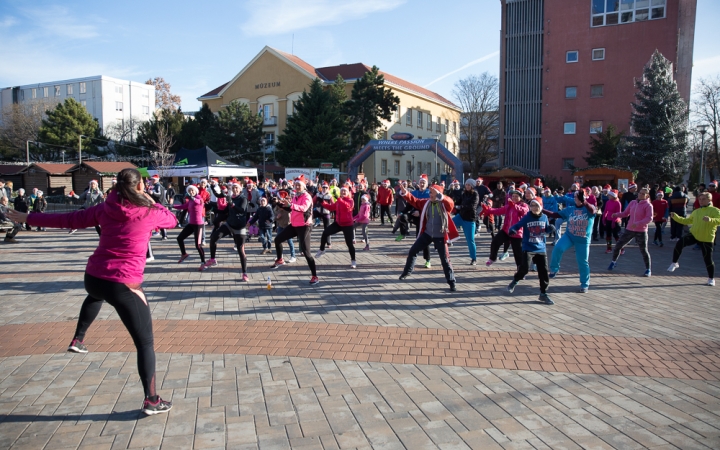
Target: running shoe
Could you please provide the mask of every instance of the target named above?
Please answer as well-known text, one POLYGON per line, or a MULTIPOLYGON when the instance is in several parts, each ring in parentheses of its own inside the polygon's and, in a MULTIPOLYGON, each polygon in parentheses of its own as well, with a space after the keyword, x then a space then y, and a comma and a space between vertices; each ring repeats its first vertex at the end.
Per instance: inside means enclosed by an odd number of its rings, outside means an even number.
POLYGON ((143 403, 142 412, 147 415, 154 415, 167 412, 172 408, 172 402, 162 400, 159 396, 156 403, 152 403, 149 399, 146 398, 143 403))
POLYGON ((326 247, 326 248, 330 249, 332 248, 332 244, 328 243, 326 247))
POLYGON ((503 261, 509 257, 509 252, 505 252, 499 257, 500 261, 503 261))
POLYGON ((184 256, 183 254, 179 260, 178 259, 178 264, 179 264, 185 261, 189 256, 189 254, 184 254, 184 256))
POLYGON ((486 262, 486 267, 490 267, 494 262, 493 260, 489 259, 486 262))
POLYGON ((201 263, 198 269, 200 272, 205 271, 208 267, 205 262, 201 262, 201 263))
POLYGON ((674 262, 668 267, 667 271, 670 272, 674 272, 678 267, 679 269, 679 263, 674 262))
POLYGON ((654 240, 653 243, 654 245, 658 246, 659 244, 657 240, 654 240))
POLYGON ((472 259, 470 263, 471 266, 475 266, 477 265, 477 261, 474 259, 472 259))
POLYGON ((291 256, 287 262, 288 264, 293 263, 294 263, 298 260, 297 259, 295 256, 291 256))
POLYGON ((664 245, 664 244, 661 240, 659 243, 659 247, 663 247, 664 245))
POLYGON ((406 237, 402 234, 399 234, 395 239, 396 242, 398 242, 404 239, 406 237))
POLYGON ((161 240, 165 241, 168 240, 167 236, 166 236, 161 239, 161 240))
POLYGON ((218 264, 215 258, 211 258, 205 264, 207 268, 212 267, 218 266, 218 264))
POLYGON ((431 261, 429 260, 428 259, 425 263, 425 268, 430 269, 431 267, 431 261))
POLYGON ((237 251, 237 247, 235 246, 233 246, 233 250, 236 251, 237 251))
POLYGON ((309 284, 312 285, 317 285, 319 282, 319 280, 317 276, 313 276, 310 281, 309 284))
POLYGON ((617 262, 615 261, 611 261, 611 262, 608 267, 608 270, 612 270, 617 266, 617 262))
POLYGON ((581 287, 580 291, 578 292, 583 293, 587 293, 589 289, 590 288, 585 287, 581 287))
POLYGON ((554 279, 557 276, 558 272, 550 272, 548 275, 550 279, 554 279))
POLYGON ((620 255, 624 255, 625 253, 625 249, 621 249, 620 251, 620 255))
POLYGON ((67 350, 68 352, 79 353, 88 353, 88 350, 84 343, 80 341, 77 339, 73 339, 73 340, 67 350))
POLYGON ((243 273, 242 276, 242 281, 244 282, 248 282, 249 278, 247 274, 245 273, 243 273))
POLYGON ((351 267, 352 269, 356 269, 357 267, 356 261, 355 260, 351 260, 351 267))
POLYGON ((399 280, 406 280, 404 279, 408 278, 409 274, 404 272, 399 276, 399 280))
POLYGON ((516 287, 518 283, 518 282, 514 280, 508 285, 507 290, 509 293, 513 293, 515 288, 516 287))
POLYGON ((5 237, 4 242, 9 243, 18 243, 18 241, 17 240, 13 238, 5 237))
POLYGON ((455 283, 451 284, 450 285, 450 291, 452 292, 456 292, 457 290, 455 283))
POLYGON ((651 271, 652 270, 648 269, 644 272, 644 277, 651 277, 651 271))
POLYGON ((285 264, 284 260, 281 258, 279 259, 277 259, 274 264, 269 268, 274 269, 275 269, 285 264))
POLYGON ((323 250, 317 250, 319 251, 315 254, 315 258, 319 258, 323 256, 325 253, 325 251, 323 250))
POLYGON ((72 229, 67 233, 69 234, 73 234, 78 230, 76 229, 72 229))
POLYGON ((153 257, 150 257, 146 258, 146 263, 149 262, 151 262, 155 260, 155 258, 153 257))
POLYGON ((715 286, 715 280, 711 278, 706 282, 707 287, 708 286, 715 286))
POLYGON ((612 248, 607 248, 605 252, 607 254, 611 254, 613 252, 612 248))
POLYGON ((152 232, 152 237, 158 236, 160 233, 158 232, 152 232))
POLYGON ((547 305, 554 305, 554 303, 546 293, 541 293, 539 296, 539 301, 540 301, 547 305))
POLYGON ((369 251, 370 249, 369 243, 368 245, 367 243, 363 250, 364 251, 369 251))

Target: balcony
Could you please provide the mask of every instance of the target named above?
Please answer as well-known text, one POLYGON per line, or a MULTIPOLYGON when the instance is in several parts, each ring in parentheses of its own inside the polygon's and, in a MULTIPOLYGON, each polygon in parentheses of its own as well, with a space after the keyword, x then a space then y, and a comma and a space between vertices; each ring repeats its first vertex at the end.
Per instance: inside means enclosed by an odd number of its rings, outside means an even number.
POLYGON ((264 117, 263 120, 263 126, 277 126, 277 116, 271 116, 267 117, 264 117))

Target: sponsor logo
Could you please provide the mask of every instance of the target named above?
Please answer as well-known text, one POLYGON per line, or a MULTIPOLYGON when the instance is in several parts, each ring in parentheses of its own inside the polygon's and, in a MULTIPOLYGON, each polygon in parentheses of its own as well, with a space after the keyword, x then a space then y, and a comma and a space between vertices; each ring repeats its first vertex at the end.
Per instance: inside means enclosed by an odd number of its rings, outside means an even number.
POLYGON ((188 163, 187 157, 175 163, 174 165, 187 165, 188 163))
POLYGON ((414 137, 414 135, 410 133, 400 132, 396 132, 391 135, 391 139, 394 140, 412 140, 414 137))
POLYGON ((216 160, 216 165, 226 165, 227 163, 223 161, 219 160, 216 160))

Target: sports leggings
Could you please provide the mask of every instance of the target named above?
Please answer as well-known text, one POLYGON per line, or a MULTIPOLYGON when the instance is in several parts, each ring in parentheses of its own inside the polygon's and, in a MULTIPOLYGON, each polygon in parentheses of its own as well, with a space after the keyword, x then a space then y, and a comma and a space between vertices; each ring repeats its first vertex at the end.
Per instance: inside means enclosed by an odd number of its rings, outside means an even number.
POLYGON ((519 267, 522 261, 522 238, 511 237, 503 230, 501 230, 492 238, 489 259, 493 261, 497 261, 497 255, 501 244, 504 244, 504 251, 507 252, 508 246, 511 245, 513 252, 513 256, 517 266, 519 267))
POLYGON ((329 236, 341 232, 343 233, 346 245, 350 254, 351 260, 355 260, 355 248, 353 243, 354 233, 354 229, 353 225, 345 226, 340 226, 337 222, 333 222, 322 234, 321 239, 320 250, 324 252, 329 236))
POLYGON ((181 255, 186 255, 186 249, 184 244, 184 240, 192 234, 194 235, 194 240, 195 246, 200 256, 202 262, 205 263, 205 257, 204 250, 201 246, 201 240, 203 232, 204 225, 187 224, 183 229, 177 237, 177 241, 181 251, 181 255))
POLYGON ((368 223, 356 223, 355 222, 354 227, 357 231, 358 226, 359 227, 361 228, 361 232, 366 245, 369 245, 369 241, 367 231, 368 223))
POLYGON ((137 360, 138 370, 146 397, 156 396, 155 381, 155 369, 156 363, 154 349, 154 342, 150 309, 140 283, 136 284, 125 284, 101 279, 85 273, 84 280, 85 289, 89 293, 81 307, 74 338, 82 342, 88 329, 96 318, 102 306, 103 301, 109 303, 115 310, 131 336, 137 351, 137 360))
POLYGON ((242 273, 247 273, 247 262, 244 245, 245 245, 246 236, 238 233, 236 234, 232 232, 226 224, 222 224, 221 226, 213 231, 210 238, 210 247, 211 259, 215 259, 218 240, 232 234, 236 246, 241 263, 242 273))
POLYGON ((677 242, 673 252, 672 262, 676 263, 678 262, 684 247, 689 246, 694 244, 698 244, 701 250, 704 261, 706 265, 706 269, 708 274, 708 278, 714 279, 714 273, 713 250, 714 246, 713 242, 700 242, 691 234, 686 234, 677 242))
POLYGON ((309 267, 313 276, 317 276, 316 271, 316 266, 314 258, 311 253, 310 248, 311 225, 306 225, 299 227, 289 225, 281 231, 283 232, 277 234, 274 240, 277 259, 282 259, 283 252, 282 247, 282 243, 297 236, 300 249, 303 253, 309 267))

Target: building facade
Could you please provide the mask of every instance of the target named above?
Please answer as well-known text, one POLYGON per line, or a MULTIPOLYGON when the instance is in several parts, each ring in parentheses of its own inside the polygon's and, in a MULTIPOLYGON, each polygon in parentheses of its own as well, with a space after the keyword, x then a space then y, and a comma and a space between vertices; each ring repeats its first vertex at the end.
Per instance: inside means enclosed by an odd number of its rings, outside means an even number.
MULTIPOLYGON (((360 63, 316 68, 296 56, 269 47, 265 48, 230 81, 197 98, 215 113, 235 99, 248 104, 251 110, 262 114, 264 119, 265 144, 271 153, 277 137, 285 129, 287 118, 293 114, 294 104, 315 78, 319 78, 326 86, 330 86, 339 74, 345 79, 348 98, 356 81, 372 68, 360 63)), ((457 154, 459 150, 459 131, 460 109, 450 101, 435 93, 407 81, 383 72, 386 87, 390 88, 400 99, 399 109, 391 120, 384 123, 378 138, 388 139, 396 132, 410 133, 419 139, 435 139, 457 154)), ((386 156, 373 156, 363 164, 362 171, 369 181, 378 181, 388 178, 418 178, 423 172, 431 178, 438 178, 449 172, 443 163, 436 164, 434 152, 405 152, 386 156)))
POLYGON ((37 104, 52 105, 63 102, 68 98, 73 98, 85 107, 90 114, 95 118, 103 131, 118 121, 126 121, 132 118, 141 121, 149 120, 155 110, 155 90, 154 86, 127 80, 123 80, 106 76, 95 76, 83 78, 24 85, 0 89, 0 108, 6 108, 13 104, 37 104))
POLYGON ((500 150, 504 165, 514 165, 556 177, 565 184, 571 183, 573 168, 586 166, 584 159, 589 151, 591 136, 605 130, 611 124, 627 135, 630 131, 631 103, 636 92, 634 81, 642 76, 643 70, 656 48, 673 64, 674 75, 681 96, 689 102, 696 6, 697 0, 502 0, 500 88, 500 150))

